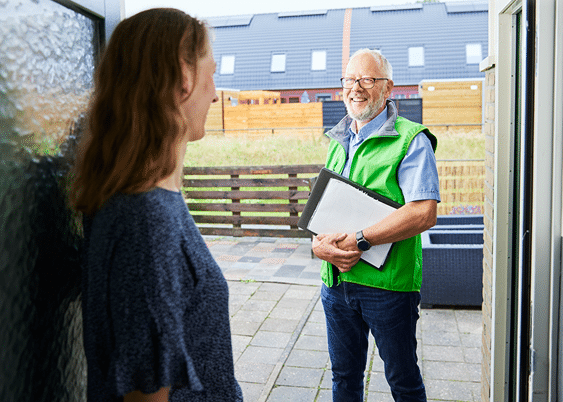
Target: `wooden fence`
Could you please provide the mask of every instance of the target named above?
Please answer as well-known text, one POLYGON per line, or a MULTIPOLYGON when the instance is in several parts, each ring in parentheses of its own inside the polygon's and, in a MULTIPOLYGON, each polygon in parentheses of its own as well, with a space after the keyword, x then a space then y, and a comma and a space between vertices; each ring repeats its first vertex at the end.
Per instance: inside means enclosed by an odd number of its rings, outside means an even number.
MULTIPOLYGON (((203 167, 184 167, 184 188, 187 204, 202 234, 225 236, 309 237, 308 233, 297 228, 297 222, 309 195, 309 180, 317 175, 323 165, 296 165, 290 166, 203 167)), ((441 202, 438 206, 438 215, 463 214, 482 214, 484 203, 484 179, 485 173, 484 160, 468 160, 466 161, 438 161, 438 171, 440 182, 441 202)))

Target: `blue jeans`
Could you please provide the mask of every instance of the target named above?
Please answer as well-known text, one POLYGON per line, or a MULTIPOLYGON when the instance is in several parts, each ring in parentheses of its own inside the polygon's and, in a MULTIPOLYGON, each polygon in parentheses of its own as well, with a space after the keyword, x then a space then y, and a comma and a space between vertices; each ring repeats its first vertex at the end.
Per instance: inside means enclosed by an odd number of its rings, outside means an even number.
POLYGON ((394 292, 345 282, 331 289, 323 284, 321 296, 327 323, 328 345, 333 374, 332 383, 333 402, 363 402, 363 383, 364 371, 366 367, 369 330, 373 334, 380 355, 384 363, 385 375, 395 401, 404 402, 408 401, 427 402, 425 389, 417 362, 416 347, 416 323, 419 317, 418 310, 421 295, 417 292, 394 292))

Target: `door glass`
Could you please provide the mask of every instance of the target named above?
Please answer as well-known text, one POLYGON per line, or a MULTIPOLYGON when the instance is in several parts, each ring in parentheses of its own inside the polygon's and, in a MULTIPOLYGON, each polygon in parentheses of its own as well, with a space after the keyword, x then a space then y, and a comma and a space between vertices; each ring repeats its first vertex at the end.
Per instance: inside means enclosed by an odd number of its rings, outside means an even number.
POLYGON ((40 152, 53 152, 63 140, 70 124, 86 107, 93 83, 94 61, 97 50, 96 31, 96 22, 82 14, 49 0, 0 0, 0 84, 0 115, 3 121, 2 130, 9 130, 7 134, 28 146, 36 148, 40 152))

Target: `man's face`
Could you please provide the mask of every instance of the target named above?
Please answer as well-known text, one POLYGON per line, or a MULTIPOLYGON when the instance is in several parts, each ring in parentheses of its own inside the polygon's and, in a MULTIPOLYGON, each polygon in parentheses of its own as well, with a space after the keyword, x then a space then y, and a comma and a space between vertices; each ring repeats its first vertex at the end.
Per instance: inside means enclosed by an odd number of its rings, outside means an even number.
MULTIPOLYGON (((351 89, 343 88, 344 101, 348 113, 353 119, 357 121, 358 129, 365 125, 379 114, 385 107, 385 102, 390 94, 393 87, 393 80, 376 80, 373 88, 369 89, 363 89, 357 81, 351 89)), ((371 54, 361 54, 350 60, 347 67, 345 77, 359 79, 364 77, 379 78, 385 78, 379 64, 371 54)))

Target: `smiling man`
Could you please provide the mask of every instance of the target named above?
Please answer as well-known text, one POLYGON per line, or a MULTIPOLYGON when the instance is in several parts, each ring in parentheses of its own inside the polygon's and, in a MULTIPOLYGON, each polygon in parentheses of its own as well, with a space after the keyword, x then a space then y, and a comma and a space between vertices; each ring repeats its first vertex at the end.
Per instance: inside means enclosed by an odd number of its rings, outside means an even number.
MULTIPOLYGON (((323 281, 322 300, 327 322, 328 343, 333 375, 333 402, 363 402, 363 379, 366 366, 369 330, 372 332, 385 367, 385 374, 395 401, 426 401, 426 393, 417 361, 416 325, 419 315, 422 257, 420 233, 435 225, 439 195, 439 185, 434 152, 438 141, 425 127, 398 116, 394 102, 388 99, 393 88, 392 69, 386 58, 376 51, 363 48, 353 55, 341 80, 348 115, 327 134, 331 139, 326 167, 358 183, 401 204, 400 208, 375 225, 363 228, 356 233, 321 233, 313 239, 313 251, 323 262, 321 276, 323 281), (360 260, 361 254, 373 245, 395 243, 381 270, 376 269, 360 260)), ((334 211, 342 215, 346 211, 334 211)))

